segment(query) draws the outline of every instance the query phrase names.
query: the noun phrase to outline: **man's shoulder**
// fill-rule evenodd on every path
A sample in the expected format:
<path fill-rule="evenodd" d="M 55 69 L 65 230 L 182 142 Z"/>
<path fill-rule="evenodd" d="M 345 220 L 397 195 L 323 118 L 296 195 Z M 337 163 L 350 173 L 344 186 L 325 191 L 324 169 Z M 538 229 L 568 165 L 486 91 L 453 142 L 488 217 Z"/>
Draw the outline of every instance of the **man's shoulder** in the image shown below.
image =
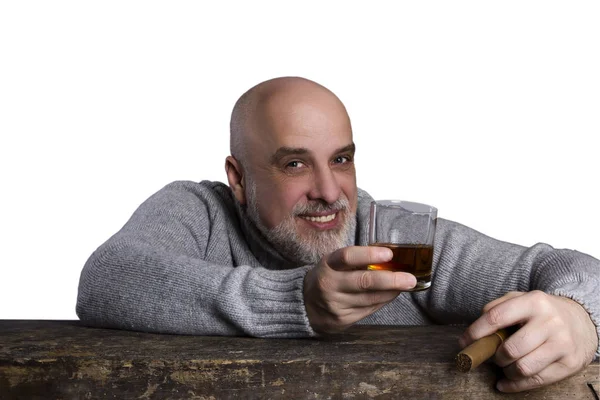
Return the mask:
<path fill-rule="evenodd" d="M 187 205 L 196 207 L 200 202 L 210 209 L 233 206 L 233 197 L 230 188 L 222 182 L 214 181 L 203 181 L 197 182 L 185 180 L 178 180 L 168 184 L 154 194 L 151 198 L 155 201 L 166 202 L 172 205 L 175 203 L 185 207 Z"/>
<path fill-rule="evenodd" d="M 221 195 L 225 193 L 230 193 L 229 187 L 223 183 L 218 181 L 212 181 L 204 180 L 199 182 L 186 180 L 178 180 L 170 183 L 163 187 L 161 190 L 165 191 L 169 191 L 185 193 L 212 193 Z"/>

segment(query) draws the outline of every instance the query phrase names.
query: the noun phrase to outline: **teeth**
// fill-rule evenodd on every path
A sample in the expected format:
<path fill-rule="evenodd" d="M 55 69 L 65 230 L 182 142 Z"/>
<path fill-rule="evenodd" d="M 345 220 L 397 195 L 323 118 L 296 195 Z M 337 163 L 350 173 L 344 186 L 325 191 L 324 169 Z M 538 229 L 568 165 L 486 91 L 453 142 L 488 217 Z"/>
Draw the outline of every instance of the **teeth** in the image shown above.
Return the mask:
<path fill-rule="evenodd" d="M 301 217 L 305 219 L 314 222 L 322 222 L 320 223 L 332 221 L 336 216 L 336 213 L 335 213 L 327 216 L 313 217 L 303 216 Z"/>

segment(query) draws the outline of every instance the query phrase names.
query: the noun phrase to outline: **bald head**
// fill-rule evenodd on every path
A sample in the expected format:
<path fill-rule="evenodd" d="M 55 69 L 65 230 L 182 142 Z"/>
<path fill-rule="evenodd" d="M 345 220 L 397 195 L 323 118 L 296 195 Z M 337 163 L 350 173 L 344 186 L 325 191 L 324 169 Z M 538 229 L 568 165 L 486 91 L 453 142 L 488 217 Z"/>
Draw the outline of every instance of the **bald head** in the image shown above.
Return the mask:
<path fill-rule="evenodd" d="M 263 82 L 243 94 L 234 107 L 231 120 L 231 156 L 227 156 L 225 167 L 230 188 L 238 203 L 244 206 L 248 217 L 268 241 L 282 254 L 301 265 L 315 263 L 325 254 L 353 242 L 357 198 L 356 177 L 354 165 L 354 146 L 350 121 L 345 108 L 339 99 L 325 87 L 306 79 L 294 77 L 283 77 Z"/>
<path fill-rule="evenodd" d="M 320 84 L 304 78 L 296 77 L 280 77 L 263 82 L 251 88 L 240 97 L 233 108 L 230 124 L 230 152 L 243 165 L 247 165 L 249 161 L 249 153 L 254 151 L 261 142 L 279 134 L 278 128 L 290 129 L 289 123 L 286 127 L 281 126 L 284 121 L 294 120 L 298 123 L 311 123 L 310 119 L 319 118 L 341 119 L 350 126 L 349 118 L 344 106 L 335 94 Z"/>

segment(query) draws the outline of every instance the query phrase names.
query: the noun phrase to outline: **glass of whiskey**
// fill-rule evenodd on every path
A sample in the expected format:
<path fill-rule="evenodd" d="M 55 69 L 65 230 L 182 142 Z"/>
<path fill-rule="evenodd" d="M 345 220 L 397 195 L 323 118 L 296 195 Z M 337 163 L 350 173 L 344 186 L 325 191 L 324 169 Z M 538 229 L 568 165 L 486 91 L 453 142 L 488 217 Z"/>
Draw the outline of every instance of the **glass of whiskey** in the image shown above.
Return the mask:
<path fill-rule="evenodd" d="M 399 271 L 413 274 L 417 280 L 417 285 L 409 291 L 419 291 L 428 289 L 431 285 L 431 281 L 433 257 L 433 247 L 435 235 L 437 216 L 437 209 L 429 205 L 407 201 L 397 200 L 380 200 L 371 202 L 368 245 L 386 247 L 392 250 L 393 258 L 388 262 L 369 265 L 368 270 L 378 270 Z"/>

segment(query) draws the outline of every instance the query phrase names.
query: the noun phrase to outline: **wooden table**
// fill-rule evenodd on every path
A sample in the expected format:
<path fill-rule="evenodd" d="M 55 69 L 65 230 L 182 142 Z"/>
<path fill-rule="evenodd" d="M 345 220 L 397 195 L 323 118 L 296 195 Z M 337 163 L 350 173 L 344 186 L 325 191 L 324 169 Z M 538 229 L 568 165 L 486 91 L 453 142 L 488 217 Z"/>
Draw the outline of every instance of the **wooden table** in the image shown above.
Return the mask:
<path fill-rule="evenodd" d="M 502 371 L 489 362 L 469 373 L 459 373 L 453 360 L 459 349 L 457 339 L 464 328 L 449 326 L 402 327 L 397 326 L 381 327 L 369 326 L 353 328 L 346 333 L 325 339 L 261 339 L 242 337 L 212 337 L 163 335 L 83 327 L 78 321 L 26 321 L 0 320 L 0 399 L 93 399 L 97 398 L 136 399 L 225 399 L 229 398 L 258 399 L 359 399 L 363 398 L 394 399 L 402 398 L 411 399 L 597 399 L 600 368 L 597 362 L 575 376 L 546 388 L 513 395 L 502 394 L 493 388 Z"/>

